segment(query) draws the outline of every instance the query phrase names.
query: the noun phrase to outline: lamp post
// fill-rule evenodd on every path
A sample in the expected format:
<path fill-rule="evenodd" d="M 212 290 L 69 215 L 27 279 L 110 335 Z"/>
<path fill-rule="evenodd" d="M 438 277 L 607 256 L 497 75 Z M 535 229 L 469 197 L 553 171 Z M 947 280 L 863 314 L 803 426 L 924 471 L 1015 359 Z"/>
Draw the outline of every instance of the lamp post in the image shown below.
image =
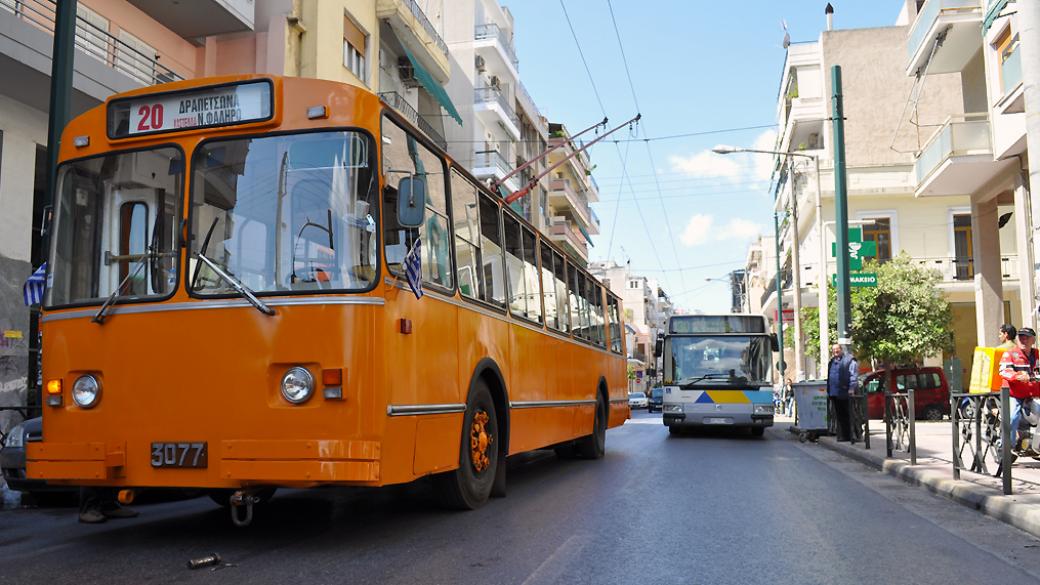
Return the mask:
<path fill-rule="evenodd" d="M 792 185 L 791 210 L 792 240 L 792 274 L 794 321 L 794 381 L 801 380 L 803 347 L 801 325 L 801 293 L 799 251 L 800 246 L 798 216 L 798 196 Z M 712 151 L 722 155 L 742 153 L 767 154 L 788 157 L 801 157 L 812 160 L 815 166 L 817 198 L 817 223 L 820 219 L 820 181 L 819 160 L 817 156 L 800 152 L 753 149 L 728 146 L 716 146 Z M 821 268 L 820 273 L 824 275 L 819 278 L 819 305 L 822 323 L 826 323 L 827 297 L 825 274 L 825 257 L 821 256 Z M 776 248 L 778 267 L 777 281 L 778 293 L 778 319 L 780 335 L 782 341 L 782 308 L 783 302 L 779 264 L 780 243 L 777 218 Z M 781 364 L 784 356 L 781 352 Z M 780 376 L 784 376 L 782 367 Z"/>

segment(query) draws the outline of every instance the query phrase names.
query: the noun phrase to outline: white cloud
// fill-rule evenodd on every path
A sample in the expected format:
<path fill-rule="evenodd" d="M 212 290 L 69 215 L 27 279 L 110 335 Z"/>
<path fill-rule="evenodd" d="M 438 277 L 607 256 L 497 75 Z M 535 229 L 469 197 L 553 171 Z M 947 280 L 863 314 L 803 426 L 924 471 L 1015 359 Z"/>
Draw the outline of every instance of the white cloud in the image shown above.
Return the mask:
<path fill-rule="evenodd" d="M 680 237 L 681 243 L 687 247 L 695 247 L 713 241 L 736 240 L 749 240 L 761 233 L 761 226 L 748 219 L 740 218 L 733 218 L 720 227 L 715 227 L 715 219 L 713 215 L 699 214 L 694 214 L 688 221 Z"/>
<path fill-rule="evenodd" d="M 749 220 L 742 218 L 732 218 L 727 224 L 717 231 L 716 239 L 721 240 L 749 240 L 754 238 L 761 233 L 761 226 Z"/>
<path fill-rule="evenodd" d="M 710 233 L 710 229 L 713 223 L 714 219 L 711 215 L 696 214 L 691 217 L 682 233 L 680 237 L 682 244 L 688 247 L 692 247 L 700 245 L 704 243 L 709 239 Z"/>
<path fill-rule="evenodd" d="M 749 155 L 753 157 L 754 175 L 757 179 L 764 180 L 768 180 L 773 172 L 775 161 L 773 156 L 763 154 Z M 759 150 L 775 150 L 777 134 L 775 130 L 770 129 L 759 135 L 754 142 L 752 148 Z"/>
<path fill-rule="evenodd" d="M 732 180 L 737 180 L 744 172 L 739 163 L 730 155 L 720 155 L 707 150 L 688 156 L 670 156 L 669 161 L 673 170 L 680 172 L 692 177 L 717 178 Z"/>

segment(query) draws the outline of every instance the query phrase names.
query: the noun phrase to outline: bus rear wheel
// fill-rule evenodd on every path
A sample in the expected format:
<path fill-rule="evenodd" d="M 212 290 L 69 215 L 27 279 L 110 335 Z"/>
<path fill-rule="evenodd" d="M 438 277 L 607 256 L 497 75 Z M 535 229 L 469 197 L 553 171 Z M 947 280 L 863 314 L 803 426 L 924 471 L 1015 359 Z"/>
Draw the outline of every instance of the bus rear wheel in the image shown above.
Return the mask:
<path fill-rule="evenodd" d="M 463 424 L 459 456 L 459 467 L 455 470 L 434 477 L 438 498 L 444 506 L 452 509 L 469 510 L 478 508 L 485 504 L 491 494 L 499 463 L 500 436 L 496 411 L 490 392 L 483 381 L 477 381 L 467 403 Z"/>

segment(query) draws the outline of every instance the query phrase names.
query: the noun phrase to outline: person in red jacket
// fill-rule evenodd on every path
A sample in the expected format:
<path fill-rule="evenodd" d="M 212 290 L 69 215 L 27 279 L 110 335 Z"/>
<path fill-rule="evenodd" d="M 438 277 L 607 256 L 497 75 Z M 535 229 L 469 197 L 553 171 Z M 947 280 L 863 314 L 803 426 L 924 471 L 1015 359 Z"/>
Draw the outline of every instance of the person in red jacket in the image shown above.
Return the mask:
<path fill-rule="evenodd" d="M 1017 331 L 1018 342 L 1017 346 L 1004 352 L 1000 362 L 999 371 L 1000 376 L 1007 382 L 1009 388 L 1011 413 L 1010 422 L 1016 452 L 1020 450 L 1021 446 L 1018 439 L 1018 426 L 1023 415 L 1022 406 L 1024 401 L 1034 397 L 1040 397 L 1040 382 L 1038 382 L 1038 356 L 1038 350 L 1034 347 L 1036 334 L 1033 329 L 1025 327 Z"/>

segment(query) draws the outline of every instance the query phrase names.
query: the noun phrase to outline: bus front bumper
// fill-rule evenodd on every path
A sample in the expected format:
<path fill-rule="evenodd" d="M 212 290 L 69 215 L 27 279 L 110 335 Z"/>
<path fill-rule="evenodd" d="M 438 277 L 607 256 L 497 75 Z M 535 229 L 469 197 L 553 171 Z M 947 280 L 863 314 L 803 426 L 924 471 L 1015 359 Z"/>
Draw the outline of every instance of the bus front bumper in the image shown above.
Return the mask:
<path fill-rule="evenodd" d="M 668 426 L 713 426 L 724 427 L 728 426 L 751 427 L 772 427 L 774 420 L 772 415 L 756 415 L 749 413 L 725 413 L 721 412 L 709 413 L 667 413 L 663 414 L 663 423 Z"/>
<path fill-rule="evenodd" d="M 222 440 L 207 443 L 207 462 L 205 467 L 156 467 L 151 464 L 151 449 L 149 444 L 102 442 L 59 443 L 44 441 L 27 445 L 27 478 L 72 484 L 147 487 L 232 487 L 251 484 L 313 485 L 331 483 L 375 484 L 380 481 L 381 446 L 379 442 L 360 440 Z"/>

